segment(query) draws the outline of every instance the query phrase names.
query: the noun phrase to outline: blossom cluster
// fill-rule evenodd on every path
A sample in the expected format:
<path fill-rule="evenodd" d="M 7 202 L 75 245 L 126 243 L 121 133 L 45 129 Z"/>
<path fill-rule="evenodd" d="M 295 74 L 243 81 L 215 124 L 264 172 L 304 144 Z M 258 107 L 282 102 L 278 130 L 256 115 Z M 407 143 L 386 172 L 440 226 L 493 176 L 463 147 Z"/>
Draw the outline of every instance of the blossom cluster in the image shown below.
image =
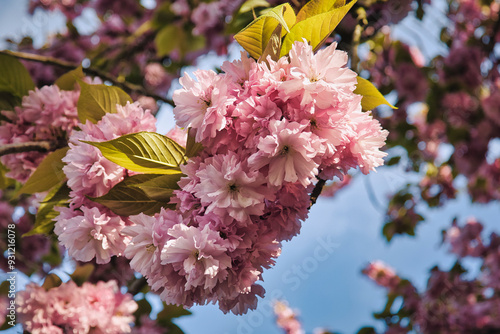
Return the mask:
<path fill-rule="evenodd" d="M 190 134 L 205 148 L 181 168 L 185 176 L 178 183 L 180 187 L 171 201 L 177 205 L 177 211 L 165 210 L 153 217 L 144 215 L 129 217 L 133 224 L 122 231 L 131 238 L 124 255 L 130 259 L 132 268 L 146 277 L 151 287 L 167 302 L 186 306 L 218 302 L 222 311 L 240 314 L 256 307 L 257 296 L 263 296 L 264 290 L 257 282 L 262 279 L 263 270 L 273 265 L 281 250 L 281 242 L 298 234 L 303 220 L 307 217 L 311 193 L 318 176 L 324 179 L 343 176 L 349 169 L 358 166 L 364 174 L 382 164 L 384 153 L 379 150 L 384 144 L 387 133 L 372 116 L 361 108 L 361 96 L 353 93 L 357 82 L 355 73 L 346 67 L 347 53 L 337 50 L 335 43 L 315 54 L 306 42 L 296 42 L 288 57 L 259 63 L 243 54 L 241 60 L 223 63 L 224 74 L 201 70 L 194 72 L 196 80 L 187 75 L 179 80 L 183 88 L 174 92 L 174 114 L 179 127 L 190 128 Z"/>
<path fill-rule="evenodd" d="M 379 285 L 388 289 L 389 296 L 402 296 L 402 303 L 398 312 L 382 315 L 387 319 L 395 319 L 389 322 L 386 333 L 410 333 L 416 328 L 418 332 L 427 333 L 462 333 L 497 332 L 500 327 L 500 299 L 498 298 L 500 289 L 500 237 L 493 232 L 487 241 L 482 235 L 483 225 L 474 218 L 469 218 L 464 225 L 460 226 L 455 222 L 444 234 L 444 242 L 450 246 L 450 250 L 461 259 L 465 257 L 471 257 L 481 260 L 480 272 L 476 278 L 464 275 L 466 269 L 458 262 L 448 271 L 444 271 L 436 267 L 431 270 L 426 289 L 420 293 L 408 280 L 401 279 L 394 270 L 380 261 L 376 261 L 365 268 L 362 272 Z"/>
<path fill-rule="evenodd" d="M 50 86 L 44 86 L 40 89 L 36 88 L 23 98 L 21 106 L 12 111 L 5 110 L 0 112 L 8 121 L 0 121 L 0 145 L 38 141 L 47 141 L 56 145 L 60 143 L 63 147 L 78 122 L 76 105 L 80 94 L 79 90 L 67 91 L 61 90 L 55 85 Z M 11 178 L 24 183 L 36 169 L 47 153 L 32 151 L 28 152 L 5 155 L 0 158 L 0 162 L 10 170 L 6 175 Z"/>
<path fill-rule="evenodd" d="M 16 299 L 18 321 L 24 325 L 24 330 L 34 334 L 40 334 L 47 333 L 56 334 L 73 333 L 77 334 L 96 333 L 119 334 L 131 332 L 131 323 L 135 320 L 133 315 L 138 306 L 129 293 L 123 294 L 115 281 L 101 282 L 95 284 L 85 283 L 79 288 L 72 280 L 59 286 L 48 290 L 33 283 L 28 284 L 25 290 L 18 292 Z"/>
<path fill-rule="evenodd" d="M 77 260 L 86 262 L 95 259 L 98 264 L 108 263 L 112 256 L 122 255 L 129 238 L 122 234 L 122 229 L 129 224 L 127 218 L 116 215 L 109 209 L 86 198 L 104 196 L 111 188 L 124 179 L 129 171 L 105 158 L 99 149 L 82 141 L 100 142 L 113 139 L 126 134 L 144 131 L 156 131 L 156 121 L 149 111 L 144 111 L 137 102 L 132 104 L 128 103 L 124 106 L 117 105 L 117 112 L 107 114 L 95 124 L 88 121 L 84 124 L 79 124 L 80 131 L 74 131 L 69 139 L 69 149 L 63 160 L 66 164 L 63 170 L 68 179 L 67 184 L 71 190 L 69 207 L 61 207 L 55 208 L 61 213 L 57 217 L 54 231 L 58 236 L 60 243 L 66 247 L 70 256 Z"/>
<path fill-rule="evenodd" d="M 297 319 L 297 312 L 293 310 L 288 306 L 286 302 L 282 301 L 277 301 L 274 305 L 274 312 L 276 316 L 276 324 L 287 334 L 303 334 L 306 332 L 302 328 L 301 322 Z"/>

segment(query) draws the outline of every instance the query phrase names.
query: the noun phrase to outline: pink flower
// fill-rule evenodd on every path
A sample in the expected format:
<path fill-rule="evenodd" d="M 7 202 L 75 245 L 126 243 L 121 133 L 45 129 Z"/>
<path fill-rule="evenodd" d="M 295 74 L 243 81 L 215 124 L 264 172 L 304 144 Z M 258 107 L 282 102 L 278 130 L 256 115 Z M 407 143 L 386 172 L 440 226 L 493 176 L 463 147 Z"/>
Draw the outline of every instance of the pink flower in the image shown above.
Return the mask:
<path fill-rule="evenodd" d="M 374 261 L 367 266 L 363 271 L 363 274 L 365 274 L 379 285 L 394 290 L 400 282 L 400 278 L 396 274 L 394 270 L 381 261 Z"/>
<path fill-rule="evenodd" d="M 177 224 L 182 224 L 183 220 L 182 216 L 174 211 L 161 209 L 163 210 L 153 217 L 141 214 L 129 218 L 133 225 L 124 228 L 122 232 L 125 235 L 130 237 L 131 239 L 126 248 L 124 254 L 130 260 L 130 266 L 135 270 L 145 276 L 149 276 L 154 269 L 160 264 L 160 254 L 166 241 L 171 238 L 168 235 L 168 229 Z"/>
<path fill-rule="evenodd" d="M 257 171 L 251 171 L 246 165 L 241 155 L 229 151 L 226 155 L 216 155 L 207 159 L 200 165 L 196 174 L 200 181 L 194 188 L 194 193 L 196 197 L 200 199 L 202 204 L 207 206 L 206 213 L 213 212 L 224 217 L 225 212 L 238 221 L 243 222 L 249 219 L 249 215 L 261 215 L 264 211 L 264 199 L 268 199 L 272 200 L 274 196 L 271 190 L 267 189 L 264 176 Z"/>
<path fill-rule="evenodd" d="M 231 259 L 226 253 L 227 248 L 224 245 L 224 241 L 217 232 L 211 230 L 208 224 L 201 230 L 194 227 L 189 227 L 183 224 L 177 224 L 167 232 L 173 238 L 167 242 L 161 252 L 162 265 L 171 264 L 175 271 L 184 276 L 186 280 L 185 289 L 188 289 L 200 286 L 204 289 L 212 290 L 219 280 L 224 279 L 227 274 L 226 269 L 231 267 Z"/>
<path fill-rule="evenodd" d="M 196 137 L 196 142 L 201 142 L 206 139 L 213 138 L 216 134 L 216 132 L 222 130 L 226 125 L 227 107 L 231 104 L 234 99 L 229 95 L 231 82 L 222 76 L 217 76 L 216 72 L 210 71 L 198 70 L 193 73 L 198 81 L 195 81 L 187 74 L 179 80 L 183 88 L 174 92 L 173 99 L 175 103 L 174 113 L 176 120 L 178 126 L 186 128 L 190 127 L 197 130 Z"/>
<path fill-rule="evenodd" d="M 290 54 L 290 63 L 289 78 L 280 87 L 280 97 L 285 101 L 296 96 L 301 96 L 301 106 L 305 106 L 313 101 L 318 108 L 327 108 L 331 106 L 332 102 L 332 95 L 339 101 L 351 95 L 356 85 L 356 73 L 349 69 L 344 67 L 347 63 L 348 57 L 345 52 L 336 50 L 336 42 L 326 48 L 319 51 L 313 55 L 312 47 L 305 42 L 297 42 L 293 45 Z"/>
<path fill-rule="evenodd" d="M 299 182 L 304 186 L 309 185 L 318 173 L 318 164 L 315 158 L 325 152 L 317 136 L 304 130 L 307 126 L 294 122 L 288 122 L 286 119 L 282 121 L 273 120 L 269 124 L 269 128 L 270 134 L 260 138 L 257 146 L 259 151 L 251 156 L 248 161 L 250 167 L 259 169 L 269 164 L 269 181 L 272 186 L 280 186 L 285 182 Z"/>
<path fill-rule="evenodd" d="M 89 208 L 82 206 L 78 212 L 72 210 L 67 208 L 58 208 L 60 213 L 57 219 L 54 231 L 58 236 L 60 243 L 66 247 L 70 256 L 80 261 L 86 262 L 91 260 L 95 257 L 98 264 L 108 263 L 113 255 L 122 255 L 129 240 L 130 239 L 121 233 L 125 223 L 120 217 L 112 214 L 103 213 L 97 207 Z"/>

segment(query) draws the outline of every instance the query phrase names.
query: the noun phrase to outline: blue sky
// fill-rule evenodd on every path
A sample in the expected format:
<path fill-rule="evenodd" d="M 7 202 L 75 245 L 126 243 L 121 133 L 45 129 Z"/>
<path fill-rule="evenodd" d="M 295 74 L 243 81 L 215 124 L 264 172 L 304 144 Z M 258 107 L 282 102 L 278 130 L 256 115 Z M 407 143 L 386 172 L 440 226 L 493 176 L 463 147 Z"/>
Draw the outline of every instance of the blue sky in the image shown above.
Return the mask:
<path fill-rule="evenodd" d="M 192 307 L 193 316 L 180 318 L 177 322 L 187 334 L 206 333 L 230 334 L 281 333 L 275 325 L 270 306 L 274 298 L 285 298 L 292 307 L 300 310 L 300 317 L 308 334 L 312 332 L 313 328 L 322 327 L 345 333 L 355 333 L 361 326 L 377 324 L 370 315 L 383 308 L 385 301 L 383 290 L 361 275 L 360 271 L 370 261 L 380 259 L 392 266 L 401 276 L 411 279 L 420 289 L 425 287 L 428 272 L 436 263 L 448 269 L 454 258 L 447 254 L 445 247 L 440 247 L 441 238 L 440 231 L 448 227 L 453 217 L 459 216 L 463 222 L 467 216 L 475 216 L 492 228 L 500 216 L 500 207 L 492 205 L 470 205 L 466 196 L 462 195 L 441 209 L 424 211 L 428 219 L 418 227 L 416 238 L 403 237 L 395 238 L 391 244 L 387 244 L 382 237 L 383 214 L 373 206 L 367 194 L 367 181 L 371 185 L 379 202 L 385 206 L 388 196 L 414 176 L 407 174 L 398 166 L 389 168 L 380 168 L 378 172 L 366 176 L 358 175 L 349 187 L 341 192 L 334 198 L 321 198 L 311 211 L 308 219 L 304 224 L 300 235 L 283 245 L 282 253 L 275 267 L 264 272 L 264 286 L 268 292 L 256 310 L 243 316 L 224 315 L 215 305 Z M 0 0 L 0 38 L 20 36 L 26 33 L 34 33 L 41 38 L 36 42 L 41 44 L 43 35 L 57 30 L 62 21 L 58 15 L 40 16 L 34 22 L 25 13 L 27 0 Z M 164 133 L 173 121 L 171 111 L 165 107 L 159 115 L 159 126 Z M 396 29 L 395 35 L 411 42 L 411 35 L 404 28 Z M 428 56 L 444 52 L 438 48 L 429 46 Z M 206 67 L 221 60 L 211 57 L 202 64 Z M 428 28 L 437 35 L 436 23 Z M 414 22 L 409 19 L 403 25 L 412 26 Z M 6 47 L 0 41 L 0 48 Z M 233 57 L 239 52 L 232 52 Z"/>

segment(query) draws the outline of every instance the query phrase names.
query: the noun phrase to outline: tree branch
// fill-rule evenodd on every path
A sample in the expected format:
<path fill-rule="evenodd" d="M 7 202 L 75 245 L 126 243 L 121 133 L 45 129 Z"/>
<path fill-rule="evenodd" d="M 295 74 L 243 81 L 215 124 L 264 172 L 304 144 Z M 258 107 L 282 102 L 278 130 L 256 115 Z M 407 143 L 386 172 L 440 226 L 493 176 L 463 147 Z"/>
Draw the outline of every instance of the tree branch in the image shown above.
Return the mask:
<path fill-rule="evenodd" d="M 35 142 L 31 142 L 17 143 L 7 144 L 0 147 L 0 156 L 17 153 L 29 152 L 33 151 L 40 152 L 46 152 L 54 149 L 55 147 L 54 143 L 47 141 L 37 141 Z"/>
<path fill-rule="evenodd" d="M 309 209 L 315 204 L 323 189 L 326 183 L 326 180 L 320 179 L 319 179 L 314 188 L 311 194 L 310 198 L 310 202 Z"/>
<path fill-rule="evenodd" d="M 108 81 L 128 92 L 128 93 L 135 92 L 141 95 L 145 95 L 169 104 L 173 106 L 173 101 L 158 95 L 147 90 L 141 86 L 130 83 L 125 81 L 121 81 L 107 73 L 96 68 L 90 67 L 82 68 L 83 72 L 89 75 L 97 76 L 106 81 Z M 29 53 L 6 50 L 0 50 L 0 54 L 9 55 L 19 59 L 38 62 L 62 68 L 68 70 L 73 70 L 80 66 L 80 64 L 78 64 L 47 56 L 43 56 Z"/>

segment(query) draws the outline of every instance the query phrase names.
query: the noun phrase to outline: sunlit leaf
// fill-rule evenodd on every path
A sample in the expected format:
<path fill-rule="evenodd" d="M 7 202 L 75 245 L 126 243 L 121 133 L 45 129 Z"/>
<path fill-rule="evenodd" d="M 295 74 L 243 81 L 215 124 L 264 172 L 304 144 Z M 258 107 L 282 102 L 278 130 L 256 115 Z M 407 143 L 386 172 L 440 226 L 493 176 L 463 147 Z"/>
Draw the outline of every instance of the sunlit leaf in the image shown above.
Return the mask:
<path fill-rule="evenodd" d="M 258 7 L 268 7 L 270 6 L 269 2 L 268 2 L 264 0 L 246 0 L 241 6 L 238 11 L 238 13 L 245 13 L 250 11 Z"/>
<path fill-rule="evenodd" d="M 0 91 L 10 93 L 20 98 L 28 94 L 29 90 L 34 90 L 35 86 L 29 73 L 19 60 L 12 56 L 0 54 Z"/>
<path fill-rule="evenodd" d="M 42 161 L 34 172 L 19 191 L 20 195 L 21 193 L 32 194 L 47 191 L 56 185 L 62 182 L 66 177 L 62 169 L 66 165 L 62 161 L 70 147 L 64 147 L 48 154 Z"/>
<path fill-rule="evenodd" d="M 88 84 L 80 80 L 78 80 L 81 90 L 80 96 L 77 105 L 79 121 L 85 123 L 87 119 L 96 124 L 106 113 L 116 113 L 116 104 L 124 105 L 128 102 L 133 102 L 129 95 L 125 93 L 122 89 L 113 86 L 109 86 L 101 84 L 95 85 Z"/>
<path fill-rule="evenodd" d="M 304 37 L 316 51 L 330 35 L 348 12 L 357 0 L 353 0 L 348 4 L 342 7 L 334 8 L 330 11 L 309 17 L 308 17 L 297 23 L 291 28 L 289 33 L 284 38 L 281 51 L 281 56 L 287 55 L 291 49 L 294 42 L 297 41 L 302 41 Z"/>
<path fill-rule="evenodd" d="M 363 78 L 358 76 L 357 79 L 358 83 L 356 88 L 354 92 L 356 94 L 362 95 L 362 99 L 361 103 L 364 110 L 372 110 L 378 106 L 384 104 L 389 106 L 394 109 L 398 109 L 388 102 L 385 98 L 371 82 Z"/>
<path fill-rule="evenodd" d="M 345 0 L 311 0 L 302 7 L 297 15 L 296 19 L 297 23 L 311 17 L 321 14 L 326 13 L 334 9 L 334 8 L 338 8 L 344 6 L 346 2 Z"/>
<path fill-rule="evenodd" d="M 138 133 L 130 134 L 105 142 L 85 142 L 100 149 L 104 157 L 117 164 L 130 170 L 143 173 L 162 174 L 181 174 L 179 166 L 187 161 L 184 148 L 171 139 L 158 133 L 146 132 L 140 132 Z"/>
<path fill-rule="evenodd" d="M 55 81 L 55 83 L 61 90 L 65 90 L 70 91 L 75 89 L 75 84 L 77 83 L 77 79 L 82 79 L 86 76 L 83 72 L 81 65 L 80 67 L 79 67 L 64 74 Z"/>
<path fill-rule="evenodd" d="M 169 54 L 174 50 L 179 47 L 180 39 L 183 39 L 184 32 L 181 28 L 174 24 L 170 24 L 162 28 L 157 34 L 155 38 L 155 44 L 157 52 L 157 57 L 163 57 Z"/>
<path fill-rule="evenodd" d="M 276 28 L 272 34 L 266 47 L 259 59 L 259 62 L 263 61 L 267 63 L 267 57 L 270 56 L 272 60 L 276 61 L 278 60 L 280 56 L 281 46 L 281 34 L 282 28 L 280 24 L 276 27 Z"/>
<path fill-rule="evenodd" d="M 244 29 L 234 36 L 236 40 L 253 58 L 258 59 L 263 53 L 270 39 L 279 23 L 285 31 L 290 31 L 290 27 L 294 25 L 296 20 L 294 11 L 288 3 L 286 3 L 269 10 L 252 22 Z"/>
<path fill-rule="evenodd" d="M 147 196 L 144 191 L 134 186 L 134 185 L 146 182 L 159 176 L 160 175 L 144 174 L 140 174 L 127 178 L 113 187 L 106 195 L 96 198 L 88 197 L 92 200 L 107 207 L 116 214 L 124 216 L 136 215 L 142 213 L 152 215 L 160 211 L 162 207 L 168 207 L 166 201 L 157 201 Z"/>

